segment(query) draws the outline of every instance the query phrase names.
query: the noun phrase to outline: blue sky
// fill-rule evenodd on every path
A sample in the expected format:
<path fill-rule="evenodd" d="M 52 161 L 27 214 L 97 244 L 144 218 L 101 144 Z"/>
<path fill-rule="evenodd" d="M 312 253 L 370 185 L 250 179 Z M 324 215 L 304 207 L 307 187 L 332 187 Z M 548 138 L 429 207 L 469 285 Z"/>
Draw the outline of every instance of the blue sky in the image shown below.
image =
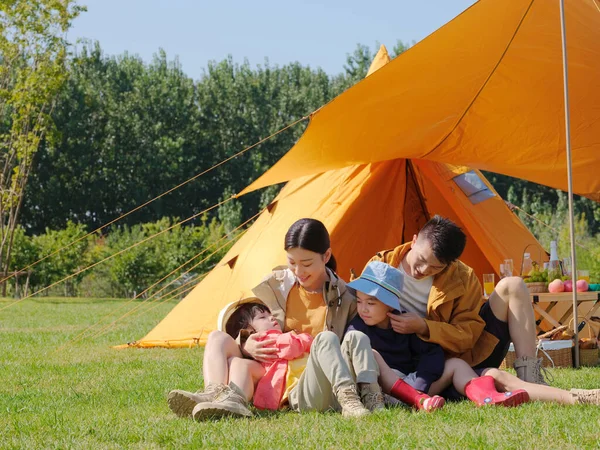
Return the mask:
<path fill-rule="evenodd" d="M 185 72 L 197 80 L 210 60 L 222 60 L 231 54 L 235 62 L 249 61 L 251 65 L 262 64 L 267 56 L 271 65 L 282 65 L 294 61 L 313 67 L 320 67 L 330 74 L 342 72 L 347 52 L 351 53 L 359 42 L 374 48 L 377 42 L 384 44 L 391 50 L 399 38 L 405 42 L 419 41 L 473 4 L 474 0 L 399 0 L 393 1 L 315 0 L 281 1 L 263 0 L 245 1 L 221 0 L 217 2 L 200 0 L 80 0 L 88 9 L 74 23 L 68 35 L 70 42 L 82 38 L 98 40 L 106 54 L 115 55 L 127 51 L 149 61 L 159 48 L 164 48 L 170 60 L 178 57 Z"/>

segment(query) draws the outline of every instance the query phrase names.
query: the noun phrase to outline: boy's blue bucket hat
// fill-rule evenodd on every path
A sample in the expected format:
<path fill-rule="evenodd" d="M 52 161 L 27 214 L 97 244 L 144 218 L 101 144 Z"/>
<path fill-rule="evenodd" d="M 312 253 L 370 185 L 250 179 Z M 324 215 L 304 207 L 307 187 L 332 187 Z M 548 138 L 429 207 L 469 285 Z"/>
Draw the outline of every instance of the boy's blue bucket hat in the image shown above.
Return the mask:
<path fill-rule="evenodd" d="M 403 275 L 399 270 L 385 263 L 377 261 L 373 261 L 368 264 L 359 278 L 347 284 L 353 288 L 377 299 L 388 306 L 396 310 L 401 310 L 399 299 L 403 284 Z"/>

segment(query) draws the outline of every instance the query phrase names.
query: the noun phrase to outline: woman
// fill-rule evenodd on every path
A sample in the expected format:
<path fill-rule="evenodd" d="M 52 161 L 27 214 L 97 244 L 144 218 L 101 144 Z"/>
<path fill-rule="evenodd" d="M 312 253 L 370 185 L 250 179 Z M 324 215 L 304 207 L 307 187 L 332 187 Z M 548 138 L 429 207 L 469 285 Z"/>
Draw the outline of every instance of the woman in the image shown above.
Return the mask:
<path fill-rule="evenodd" d="M 293 330 L 299 333 L 307 333 L 315 338 L 306 361 L 288 376 L 284 400 L 288 402 L 291 408 L 299 411 L 341 409 L 344 416 L 361 416 L 383 407 L 381 391 L 377 383 L 378 371 L 367 337 L 361 332 L 349 332 L 341 343 L 345 328 L 356 313 L 355 296 L 335 273 L 336 263 L 331 250 L 329 233 L 321 222 L 314 219 L 300 219 L 292 225 L 286 234 L 284 248 L 287 254 L 288 267 L 277 268 L 261 283 L 253 289 L 253 294 L 267 306 L 285 331 Z M 208 338 L 203 361 L 205 391 L 194 393 L 178 390 L 170 392 L 168 398 L 169 408 L 179 416 L 187 417 L 192 416 L 197 420 L 226 415 L 251 416 L 246 404 L 252 397 L 255 385 L 265 373 L 262 363 L 276 360 L 277 350 L 272 339 L 264 339 L 263 333 L 252 334 L 243 344 L 223 331 L 213 331 Z"/>

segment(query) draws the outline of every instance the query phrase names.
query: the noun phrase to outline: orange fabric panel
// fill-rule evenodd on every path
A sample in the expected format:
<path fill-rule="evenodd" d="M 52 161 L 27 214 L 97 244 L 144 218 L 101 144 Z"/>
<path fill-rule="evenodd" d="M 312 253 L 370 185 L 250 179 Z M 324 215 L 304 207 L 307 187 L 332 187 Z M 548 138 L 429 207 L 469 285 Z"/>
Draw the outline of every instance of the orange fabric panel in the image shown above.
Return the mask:
<path fill-rule="evenodd" d="M 332 247 L 338 263 L 338 274 L 348 280 L 351 266 L 361 270 L 366 260 L 381 248 L 392 247 L 401 240 L 402 216 L 402 207 L 404 200 L 404 160 L 399 160 L 389 164 L 380 164 L 352 167 L 288 183 L 277 198 L 271 211 L 265 211 L 234 246 L 223 259 L 186 298 L 179 303 L 139 344 L 143 346 L 143 342 L 170 342 L 176 340 L 187 344 L 203 340 L 209 332 L 215 329 L 219 311 L 227 304 L 241 297 L 257 284 L 276 266 L 286 264 L 286 257 L 283 248 L 285 234 L 293 222 L 304 217 L 313 217 L 324 222 L 331 234 Z M 374 227 L 374 223 L 381 223 L 381 216 L 386 217 L 385 226 Z M 233 269 L 227 263 L 236 257 Z M 398 208 L 388 207 L 397 204 Z"/>
<path fill-rule="evenodd" d="M 420 181 L 421 176 L 417 168 L 412 161 L 407 161 L 407 168 L 406 199 L 404 209 L 404 229 L 402 242 L 410 242 L 415 234 L 416 235 L 425 223 L 431 218 L 422 190 L 422 180 Z"/>
<path fill-rule="evenodd" d="M 391 61 L 390 57 L 385 46 L 381 45 L 379 49 L 368 70 L 367 75 L 368 76 L 375 72 Z"/>
<path fill-rule="evenodd" d="M 402 240 L 405 192 L 405 160 L 398 160 L 390 162 L 363 166 L 361 173 L 364 181 L 357 186 L 347 186 L 339 195 L 340 203 L 331 203 L 332 213 L 330 221 L 324 220 L 331 234 L 332 247 L 338 262 L 338 273 L 345 280 L 350 279 L 350 268 L 359 274 L 367 261 L 379 250 L 394 247 Z"/>
<path fill-rule="evenodd" d="M 563 81 L 559 11 L 558 2 L 523 0 L 480 0 L 456 18 L 317 111 L 301 139 L 281 160 L 242 193 L 309 174 L 323 172 L 350 165 L 403 158 L 417 158 L 490 170 L 566 190 L 566 157 L 564 131 Z M 571 104 L 571 130 L 573 157 L 573 187 L 575 193 L 600 201 L 600 179 L 593 170 L 600 165 L 600 15 L 593 1 L 566 1 L 566 12 Z"/>
<path fill-rule="evenodd" d="M 409 239 L 425 221 L 419 197 L 420 193 L 431 215 L 438 213 L 457 221 L 468 233 L 468 244 L 462 260 L 473 267 L 478 274 L 496 272 L 501 259 L 512 256 L 516 267 L 520 264 L 520 252 L 529 241 L 539 246 L 536 240 L 507 208 L 499 197 L 487 200 L 478 205 L 473 205 L 454 184 L 452 177 L 469 169 L 423 161 L 412 161 L 415 177 L 407 176 L 407 162 L 400 159 L 371 165 L 351 167 L 288 183 L 277 198 L 271 211 L 265 211 L 221 261 L 191 293 L 175 307 L 161 323 L 136 345 L 142 347 L 160 346 L 171 347 L 185 347 L 204 344 L 209 332 L 215 329 L 219 311 L 227 304 L 243 296 L 276 266 L 287 263 L 283 246 L 285 232 L 295 220 L 304 217 L 313 217 L 323 221 L 329 230 L 340 276 L 347 280 L 350 276 L 350 267 L 359 273 L 370 258 L 378 251 L 392 248 Z M 237 256 L 232 268 L 227 265 Z"/>
<path fill-rule="evenodd" d="M 513 259 L 516 274 L 526 247 L 534 255 L 542 255 L 542 260 L 547 260 L 546 252 L 535 238 L 516 216 L 509 210 L 504 201 L 495 191 L 491 185 L 479 171 L 475 171 L 496 196 L 473 205 L 469 199 L 453 181 L 453 177 L 471 170 L 463 166 L 454 166 L 426 161 L 418 160 L 413 162 L 418 167 L 427 183 L 435 186 L 438 195 L 431 195 L 426 189 L 428 206 L 432 214 L 438 208 L 445 210 L 446 216 L 460 223 L 470 237 L 462 261 L 474 268 L 479 276 L 483 273 L 496 273 L 499 277 L 499 265 L 507 258 Z"/>

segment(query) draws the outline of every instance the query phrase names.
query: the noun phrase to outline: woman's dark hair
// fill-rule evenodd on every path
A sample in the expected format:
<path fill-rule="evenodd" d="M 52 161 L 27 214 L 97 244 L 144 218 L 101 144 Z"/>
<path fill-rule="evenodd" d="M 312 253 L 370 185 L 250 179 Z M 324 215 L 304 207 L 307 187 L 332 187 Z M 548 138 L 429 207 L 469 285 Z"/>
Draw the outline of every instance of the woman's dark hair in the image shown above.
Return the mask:
<path fill-rule="evenodd" d="M 459 226 L 450 220 L 436 215 L 424 225 L 418 234 L 428 240 L 435 256 L 442 264 L 448 264 L 458 259 L 464 250 L 466 243 L 466 235 Z"/>
<path fill-rule="evenodd" d="M 324 255 L 331 246 L 329 233 L 323 223 L 315 219 L 308 218 L 304 218 L 295 222 L 289 229 L 286 234 L 284 248 L 286 251 L 292 248 L 300 248 Z M 330 270 L 335 272 L 337 268 L 337 263 L 332 253 L 330 258 L 326 265 Z"/>
<path fill-rule="evenodd" d="M 243 303 L 238 307 L 228 320 L 225 326 L 226 333 L 236 339 L 241 330 L 249 328 L 252 320 L 259 314 L 264 312 L 271 313 L 268 307 L 261 303 L 255 302 Z"/>

